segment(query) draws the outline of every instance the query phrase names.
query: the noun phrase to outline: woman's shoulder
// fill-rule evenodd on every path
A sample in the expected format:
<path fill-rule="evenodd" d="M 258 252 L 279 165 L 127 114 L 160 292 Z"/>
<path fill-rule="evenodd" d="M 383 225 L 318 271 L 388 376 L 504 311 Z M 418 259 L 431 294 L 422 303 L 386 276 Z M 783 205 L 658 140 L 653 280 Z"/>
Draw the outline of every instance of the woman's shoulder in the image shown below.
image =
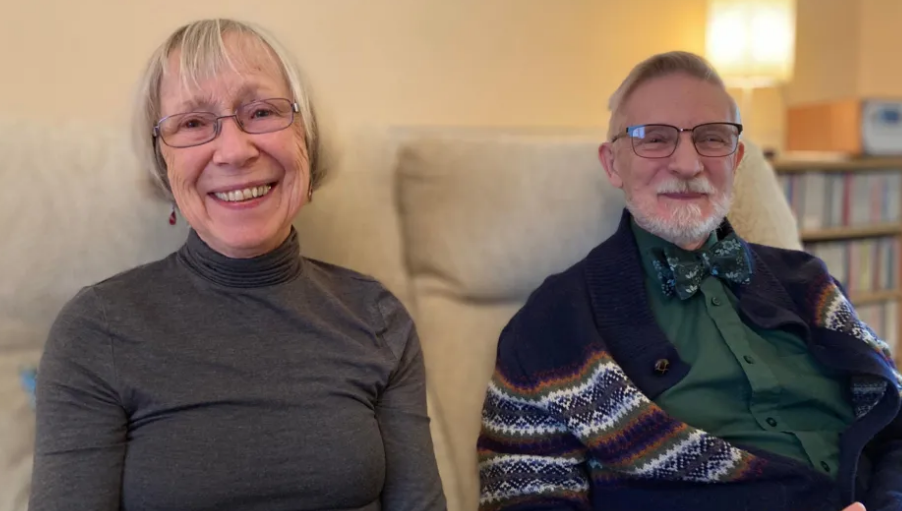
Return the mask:
<path fill-rule="evenodd" d="M 135 266 L 115 273 L 85 288 L 105 297 L 115 297 L 124 293 L 129 294 L 139 293 L 145 295 L 152 289 L 166 286 L 167 282 L 176 277 L 176 252 L 166 257 Z"/>
<path fill-rule="evenodd" d="M 370 275 L 345 267 L 319 260 L 309 258 L 305 258 L 305 272 L 308 280 L 327 293 L 349 301 L 375 305 L 384 309 L 389 306 L 400 305 L 400 301 L 395 296 L 381 281 Z"/>
<path fill-rule="evenodd" d="M 374 277 L 346 267 L 311 258 L 304 258 L 304 269 L 307 279 L 319 286 L 339 292 L 354 291 L 369 295 L 382 293 L 386 290 L 382 283 Z"/>
<path fill-rule="evenodd" d="M 127 307 L 131 304 L 139 308 L 142 303 L 148 303 L 155 294 L 166 293 L 172 281 L 174 266 L 174 254 L 170 256 L 120 271 L 94 283 L 83 287 L 64 305 L 57 318 L 58 323 L 74 318 L 84 319 L 89 317 L 99 319 L 106 317 L 109 309 Z"/>
<path fill-rule="evenodd" d="M 364 312 L 375 321 L 376 330 L 388 334 L 406 332 L 413 327 L 413 322 L 407 309 L 402 303 L 383 283 L 372 276 L 344 267 L 318 260 L 305 258 L 305 270 L 308 279 L 327 294 L 340 301 L 350 310 Z"/>

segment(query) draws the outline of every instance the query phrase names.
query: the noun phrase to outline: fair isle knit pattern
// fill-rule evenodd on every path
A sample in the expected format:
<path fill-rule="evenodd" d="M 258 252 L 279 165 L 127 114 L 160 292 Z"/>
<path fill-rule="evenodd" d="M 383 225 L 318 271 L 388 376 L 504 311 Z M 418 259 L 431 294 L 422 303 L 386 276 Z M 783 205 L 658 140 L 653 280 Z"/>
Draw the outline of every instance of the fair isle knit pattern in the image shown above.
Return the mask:
<path fill-rule="evenodd" d="M 892 356 L 888 344 L 877 336 L 873 330 L 858 318 L 851 303 L 848 301 L 835 281 L 831 279 L 825 283 L 820 291 L 816 293 L 817 299 L 813 324 L 831 330 L 847 334 L 864 342 L 875 351 L 892 366 Z M 876 378 L 860 377 L 854 379 L 852 385 L 852 394 L 857 418 L 866 415 L 880 401 L 888 387 L 887 382 Z M 902 393 L 902 375 L 898 370 L 893 369 L 896 391 Z"/>
<path fill-rule="evenodd" d="M 483 484 L 480 506 L 487 509 L 531 495 L 545 495 L 579 501 L 581 492 L 587 491 L 589 483 L 577 467 L 589 457 L 593 469 L 591 474 L 603 475 L 606 481 L 628 479 L 714 483 L 741 481 L 759 472 L 767 462 L 722 440 L 670 417 L 635 386 L 607 352 L 596 352 L 575 372 L 539 382 L 528 388 L 514 385 L 498 372 L 490 384 L 483 414 L 483 436 L 487 441 L 507 445 L 506 455 L 480 448 L 480 474 Z M 536 452 L 537 446 L 555 451 L 557 456 L 516 455 L 516 451 Z M 567 445 L 567 438 L 575 438 L 579 445 Z"/>

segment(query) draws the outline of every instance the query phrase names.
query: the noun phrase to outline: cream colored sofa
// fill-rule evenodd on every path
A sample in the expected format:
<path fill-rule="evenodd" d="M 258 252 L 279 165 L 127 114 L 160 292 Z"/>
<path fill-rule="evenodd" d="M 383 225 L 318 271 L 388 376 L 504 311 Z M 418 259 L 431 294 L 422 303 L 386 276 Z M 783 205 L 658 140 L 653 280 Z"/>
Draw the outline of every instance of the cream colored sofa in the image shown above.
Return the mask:
<path fill-rule="evenodd" d="M 427 363 L 429 399 L 436 453 L 451 511 L 475 510 L 477 490 L 475 445 L 484 390 L 492 370 L 498 332 L 543 278 L 576 262 L 615 228 L 622 205 L 620 193 L 608 186 L 594 153 L 602 131 L 515 131 L 468 129 L 390 129 L 360 134 L 352 152 L 343 152 L 340 167 L 298 219 L 303 253 L 376 276 L 403 300 L 417 321 Z M 134 162 L 121 131 L 84 125 L 50 126 L 0 121 L 0 150 L 4 183 L 0 193 L 0 223 L 3 227 L 0 284 L 0 511 L 20 511 L 26 508 L 33 439 L 33 414 L 17 379 L 17 369 L 37 362 L 49 326 L 62 304 L 82 286 L 138 264 L 164 256 L 181 245 L 187 230 L 182 220 L 175 228 L 167 224 L 168 205 L 155 199 Z M 731 217 L 739 232 L 754 241 L 799 249 L 794 220 L 772 173 L 756 148 L 750 147 L 738 178 L 736 202 Z"/>

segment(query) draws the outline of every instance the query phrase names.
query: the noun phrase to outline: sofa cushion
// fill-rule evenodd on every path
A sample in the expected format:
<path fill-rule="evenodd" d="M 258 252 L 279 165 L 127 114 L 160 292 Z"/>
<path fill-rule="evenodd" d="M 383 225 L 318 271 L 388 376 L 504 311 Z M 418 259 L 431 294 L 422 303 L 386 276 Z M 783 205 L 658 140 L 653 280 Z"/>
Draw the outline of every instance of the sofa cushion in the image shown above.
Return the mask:
<path fill-rule="evenodd" d="M 421 288 L 430 293 L 445 293 L 472 300 L 523 300 L 546 276 L 563 269 L 581 258 L 602 239 L 612 233 L 624 203 L 621 193 L 608 184 L 597 157 L 598 138 L 588 135 L 553 136 L 541 134 L 508 135 L 500 134 L 492 137 L 424 138 L 402 148 L 399 166 L 400 191 L 399 200 L 408 269 Z"/>
<path fill-rule="evenodd" d="M 417 293 L 419 312 L 417 323 L 423 347 L 429 393 L 429 410 L 433 440 L 449 511 L 476 510 L 478 492 L 476 439 L 480 429 L 481 410 L 486 386 L 494 369 L 495 345 L 491 340 L 496 339 L 504 325 L 520 306 L 521 302 L 475 302 L 441 294 Z"/>
<path fill-rule="evenodd" d="M 329 172 L 323 186 L 314 193 L 313 201 L 302 209 L 294 224 L 299 232 L 302 253 L 306 256 L 349 268 L 376 278 L 413 312 L 414 304 L 409 300 L 408 278 L 403 264 L 399 223 L 395 207 L 395 189 L 393 181 L 397 140 L 391 130 L 370 130 L 362 129 L 353 135 L 354 143 L 342 148 L 340 160 L 335 157 L 336 149 L 329 151 L 333 156 L 327 163 Z"/>
<path fill-rule="evenodd" d="M 31 395 L 27 388 L 23 388 L 23 372 L 35 367 L 39 360 L 41 352 L 40 345 L 43 339 L 40 331 L 15 319 L 0 317 L 0 338 L 7 341 L 0 344 L 0 511 L 24 511 L 27 506 L 28 495 L 30 488 L 30 476 L 32 467 L 35 419 Z"/>
<path fill-rule="evenodd" d="M 82 287 L 142 263 L 166 256 L 183 242 L 188 231 L 183 220 L 175 227 L 168 225 L 169 205 L 155 194 L 146 175 L 137 166 L 126 137 L 127 130 L 98 126 L 37 124 L 6 119 L 0 122 L 0 152 L 4 159 L 4 185 L 0 190 L 0 225 L 4 226 L 3 266 L 0 270 L 0 385 L 0 511 L 20 511 L 26 509 L 34 436 L 34 417 L 28 394 L 22 390 L 19 371 L 38 363 L 43 343 L 60 308 Z"/>
<path fill-rule="evenodd" d="M 757 145 L 747 140 L 745 155 L 737 171 L 734 187 L 735 193 L 729 217 L 731 223 L 738 233 L 751 242 L 788 249 L 801 250 L 802 246 L 796 220 L 789 204 L 772 168 Z"/>
<path fill-rule="evenodd" d="M 138 167 L 122 130 L 76 125 L 44 125 L 7 120 L 0 122 L 0 152 L 4 158 L 4 185 L 0 190 L 0 225 L 4 225 L 4 245 L 15 248 L 4 251 L 4 264 L 0 272 L 0 312 L 27 323 L 45 334 L 60 308 L 79 288 L 140 264 L 162 257 L 178 247 L 185 239 L 187 231 L 183 220 L 175 227 L 168 225 L 169 205 L 154 194 L 148 177 Z M 17 341 L 0 338 L 0 346 Z"/>

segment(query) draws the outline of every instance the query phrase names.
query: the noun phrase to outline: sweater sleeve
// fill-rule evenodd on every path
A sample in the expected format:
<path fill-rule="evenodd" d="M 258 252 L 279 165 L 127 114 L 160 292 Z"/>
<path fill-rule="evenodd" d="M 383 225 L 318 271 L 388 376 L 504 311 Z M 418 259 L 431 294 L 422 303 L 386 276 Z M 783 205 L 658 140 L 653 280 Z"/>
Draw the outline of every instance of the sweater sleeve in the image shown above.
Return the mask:
<path fill-rule="evenodd" d="M 480 493 L 480 511 L 547 510 L 589 510 L 589 492 L 590 484 L 586 466 L 586 452 L 584 446 L 572 435 L 563 421 L 553 414 L 543 402 L 543 395 L 548 389 L 533 383 L 521 366 L 516 349 L 517 343 L 510 329 L 505 329 L 500 338 L 495 370 L 487 392 L 482 414 L 482 427 L 478 442 Z"/>
<path fill-rule="evenodd" d="M 902 435 L 896 435 L 896 438 L 885 442 L 881 447 L 879 457 L 874 460 L 874 466 L 871 477 L 871 483 L 865 502 L 868 510 L 877 511 L 902 511 Z"/>
<path fill-rule="evenodd" d="M 867 509 L 875 511 L 902 511 L 902 412 L 896 418 L 893 424 L 895 428 L 889 429 L 881 436 L 879 449 L 874 450 L 877 454 L 874 461 L 869 489 L 864 499 Z M 846 299 L 852 302 L 846 290 L 835 277 L 831 277 L 834 283 Z M 881 339 L 883 354 L 890 359 L 890 348 Z"/>
<path fill-rule="evenodd" d="M 394 511 L 434 511 L 446 509 L 446 503 L 434 453 L 426 402 L 426 384 L 424 360 L 416 330 L 412 320 L 402 305 L 393 295 L 384 291 L 377 304 L 384 322 L 384 331 L 380 334 L 398 363 L 380 397 L 376 409 L 376 417 L 381 431 L 386 459 L 386 477 L 382 494 L 382 509 Z"/>
<path fill-rule="evenodd" d="M 33 475 L 29 510 L 34 511 L 115 511 L 119 510 L 124 453 L 126 449 L 127 418 L 118 395 L 110 341 L 101 309 L 94 291 L 89 288 L 82 291 L 63 308 L 51 329 L 38 370 L 36 393 L 36 440 Z"/>

